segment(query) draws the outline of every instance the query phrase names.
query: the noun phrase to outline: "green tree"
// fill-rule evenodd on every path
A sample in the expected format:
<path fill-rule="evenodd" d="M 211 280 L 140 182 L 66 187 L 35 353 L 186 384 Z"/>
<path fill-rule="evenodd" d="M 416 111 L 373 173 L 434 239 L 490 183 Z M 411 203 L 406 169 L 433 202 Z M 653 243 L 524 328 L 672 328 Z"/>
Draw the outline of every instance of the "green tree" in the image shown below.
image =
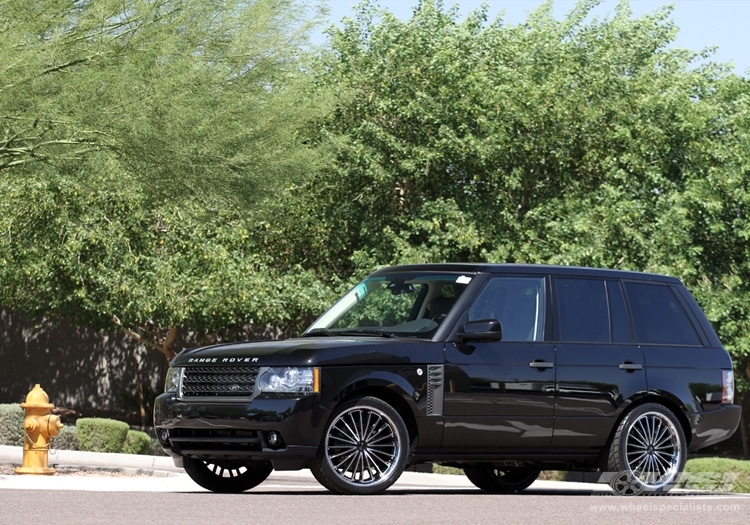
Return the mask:
<path fill-rule="evenodd" d="M 9 177 L 0 180 L 0 227 L 4 233 L 0 241 L 0 297 L 3 305 L 31 316 L 43 315 L 49 318 L 72 317 L 78 324 L 98 328 L 120 328 L 148 347 L 158 350 L 170 361 L 181 348 L 174 344 L 178 329 L 201 334 L 210 341 L 233 335 L 243 325 L 300 331 L 333 297 L 311 272 L 294 267 L 283 273 L 276 268 L 274 257 L 263 248 L 263 226 L 235 209 L 187 200 L 155 206 L 147 190 L 119 171 L 107 172 L 105 166 L 100 166 L 94 187 L 61 176 L 31 181 Z"/>
<path fill-rule="evenodd" d="M 318 301 L 327 294 L 291 263 L 281 267 L 263 246 L 265 206 L 278 190 L 316 170 L 322 161 L 318 143 L 309 140 L 310 121 L 328 111 L 325 90 L 314 87 L 307 69 L 308 37 L 322 12 L 295 0 L 9 0 L 0 5 L 0 62 L 0 124 L 4 139 L 0 140 L 0 203 L 4 235 L 0 245 L 0 304 L 31 315 L 71 317 L 79 323 L 100 328 L 118 327 L 171 358 L 177 328 L 211 334 L 241 324 L 289 323 L 297 331 L 302 321 L 320 308 Z M 304 295 L 314 289 L 315 301 Z"/>
<path fill-rule="evenodd" d="M 298 208 L 315 219 L 289 218 L 296 228 L 280 228 L 274 240 L 309 267 L 322 269 L 335 260 L 339 276 L 355 275 L 380 263 L 454 260 L 574 264 L 664 272 L 680 276 L 698 295 L 724 340 L 742 366 L 748 362 L 749 269 L 747 265 L 748 83 L 700 53 L 671 47 L 676 31 L 668 7 L 635 19 L 624 0 L 610 19 L 590 16 L 597 0 L 583 0 L 562 20 L 553 18 L 551 1 L 533 12 L 522 25 L 504 24 L 501 18 L 489 23 L 484 8 L 459 21 L 457 9 L 445 9 L 440 0 L 423 0 L 410 20 L 402 21 L 366 2 L 332 34 L 332 53 L 325 58 L 321 83 L 338 87 L 339 106 L 323 128 L 338 144 L 336 169 L 319 174 L 300 191 Z"/>
<path fill-rule="evenodd" d="M 295 0 L 5 0 L 0 9 L 0 173 L 23 167 L 31 178 L 41 162 L 73 173 L 80 162 L 105 149 L 126 169 L 153 189 L 168 194 L 209 191 L 236 199 L 270 191 L 274 182 L 309 172 L 319 162 L 301 130 L 309 119 L 325 110 L 325 102 L 309 90 L 309 75 L 304 74 L 304 57 L 310 31 L 320 20 L 318 12 Z"/>

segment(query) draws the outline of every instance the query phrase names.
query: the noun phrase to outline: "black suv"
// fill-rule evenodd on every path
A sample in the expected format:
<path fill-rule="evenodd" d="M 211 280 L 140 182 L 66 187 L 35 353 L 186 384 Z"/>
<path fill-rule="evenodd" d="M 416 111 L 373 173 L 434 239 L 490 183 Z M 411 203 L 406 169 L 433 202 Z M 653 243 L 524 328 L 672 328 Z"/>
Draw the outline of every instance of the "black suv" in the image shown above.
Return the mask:
<path fill-rule="evenodd" d="M 333 493 L 370 494 L 385 491 L 411 464 L 432 463 L 460 467 L 476 486 L 488 492 L 515 492 L 530 486 L 542 469 L 609 472 L 612 486 L 620 492 L 666 492 L 678 480 L 688 453 L 729 438 L 738 426 L 741 408 L 734 404 L 732 361 L 696 301 L 677 278 L 649 274 L 587 268 L 494 264 L 434 264 L 392 267 L 378 270 L 354 287 L 297 338 L 280 341 L 225 344 L 183 351 L 171 363 L 164 393 L 156 399 L 154 418 L 160 443 L 200 486 L 218 492 L 241 492 L 262 483 L 272 471 L 310 468 L 317 480 Z"/>

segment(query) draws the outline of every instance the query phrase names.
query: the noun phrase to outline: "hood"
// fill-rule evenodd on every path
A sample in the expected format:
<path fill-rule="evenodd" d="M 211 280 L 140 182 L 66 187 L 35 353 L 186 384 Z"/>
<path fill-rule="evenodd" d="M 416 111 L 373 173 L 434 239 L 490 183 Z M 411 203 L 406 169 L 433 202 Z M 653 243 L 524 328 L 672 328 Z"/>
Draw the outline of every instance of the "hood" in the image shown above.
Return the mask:
<path fill-rule="evenodd" d="M 181 352 L 172 362 L 172 366 L 198 366 L 207 364 L 221 366 L 245 365 L 250 366 L 301 366 L 334 365 L 433 363 L 443 361 L 443 343 L 412 339 L 396 339 L 372 337 L 306 337 L 275 341 L 231 343 L 191 349 Z"/>

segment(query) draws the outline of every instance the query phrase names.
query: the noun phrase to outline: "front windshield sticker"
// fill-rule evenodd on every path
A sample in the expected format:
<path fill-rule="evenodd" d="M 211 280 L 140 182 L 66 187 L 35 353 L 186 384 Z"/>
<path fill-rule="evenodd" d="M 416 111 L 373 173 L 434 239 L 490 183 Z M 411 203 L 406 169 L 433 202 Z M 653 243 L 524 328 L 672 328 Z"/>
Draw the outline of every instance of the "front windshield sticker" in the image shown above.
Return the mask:
<path fill-rule="evenodd" d="M 361 283 L 356 286 L 355 291 L 356 296 L 358 301 L 360 301 L 364 299 L 364 298 L 367 294 L 367 287 L 365 283 Z"/>
<path fill-rule="evenodd" d="M 461 284 L 468 284 L 473 279 L 469 276 L 462 275 L 457 278 L 456 283 Z"/>

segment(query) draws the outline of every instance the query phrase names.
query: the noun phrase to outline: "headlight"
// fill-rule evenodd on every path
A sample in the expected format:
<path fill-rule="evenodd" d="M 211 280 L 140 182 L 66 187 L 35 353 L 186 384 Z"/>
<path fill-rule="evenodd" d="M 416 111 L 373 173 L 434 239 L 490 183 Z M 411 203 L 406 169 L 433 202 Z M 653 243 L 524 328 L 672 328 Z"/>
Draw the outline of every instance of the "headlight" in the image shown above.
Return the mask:
<path fill-rule="evenodd" d="M 285 367 L 283 368 L 268 368 L 261 376 L 259 382 L 260 392 L 295 393 L 319 392 L 319 369 L 314 367 Z"/>
<path fill-rule="evenodd" d="M 166 375 L 165 386 L 165 392 L 178 392 L 179 390 L 182 373 L 185 367 L 169 367 Z"/>

